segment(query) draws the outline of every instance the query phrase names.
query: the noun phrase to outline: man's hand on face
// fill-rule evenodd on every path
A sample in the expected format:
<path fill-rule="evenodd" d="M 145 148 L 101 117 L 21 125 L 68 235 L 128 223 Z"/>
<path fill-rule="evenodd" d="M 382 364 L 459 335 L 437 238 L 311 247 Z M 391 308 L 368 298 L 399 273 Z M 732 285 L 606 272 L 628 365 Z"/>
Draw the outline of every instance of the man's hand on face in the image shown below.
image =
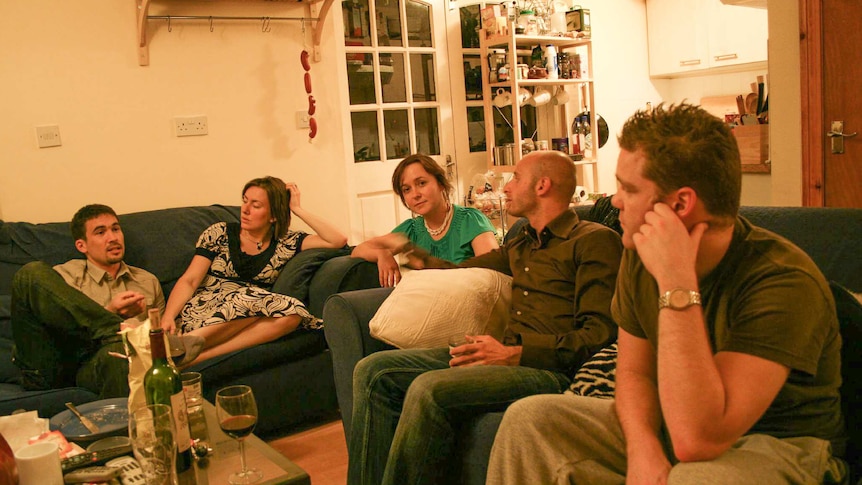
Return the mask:
<path fill-rule="evenodd" d="M 131 318 L 143 313 L 146 309 L 146 302 L 145 297 L 142 293 L 131 291 L 127 291 L 116 294 L 105 308 L 109 311 L 117 314 L 124 318 Z"/>
<path fill-rule="evenodd" d="M 689 279 L 694 270 L 699 246 L 702 237 L 707 228 L 707 223 L 697 223 L 689 233 L 684 223 L 672 208 L 666 204 L 660 202 L 655 204 L 653 210 L 645 214 L 644 223 L 632 237 L 638 254 L 647 269 L 662 287 L 664 282 L 678 282 Z"/>
<path fill-rule="evenodd" d="M 486 365 L 501 365 L 516 366 L 520 364 L 521 351 L 522 347 L 518 346 L 506 346 L 494 338 L 488 335 L 472 336 L 472 342 L 453 348 L 449 353 L 454 356 L 450 361 L 450 367 Z"/>

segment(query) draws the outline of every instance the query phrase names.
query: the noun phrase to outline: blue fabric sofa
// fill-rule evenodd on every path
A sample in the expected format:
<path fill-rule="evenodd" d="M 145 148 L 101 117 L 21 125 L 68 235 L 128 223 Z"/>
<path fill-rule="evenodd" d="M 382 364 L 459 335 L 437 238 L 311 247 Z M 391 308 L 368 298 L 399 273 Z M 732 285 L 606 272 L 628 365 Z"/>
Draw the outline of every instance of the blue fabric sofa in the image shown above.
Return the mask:
<path fill-rule="evenodd" d="M 828 279 L 856 293 L 862 292 L 862 209 L 793 208 L 785 207 L 743 207 L 740 212 L 754 224 L 773 231 L 791 240 L 809 254 Z M 371 337 L 368 328 L 368 323 L 391 289 L 378 288 L 343 293 L 331 296 L 324 307 L 325 335 L 333 357 L 336 386 L 346 435 L 350 435 L 353 391 L 352 380 L 353 368 L 360 359 L 371 353 L 392 347 Z M 489 454 L 503 413 L 486 413 L 465 424 L 458 434 L 460 442 L 455 447 L 460 453 L 456 461 L 449 467 L 452 475 L 449 483 L 484 484 Z M 862 309 L 857 302 L 843 299 L 837 303 L 844 323 L 850 327 L 849 333 L 861 338 L 846 339 L 844 367 L 845 375 L 861 367 L 862 343 Z M 862 386 L 846 379 L 842 392 L 847 409 L 858 409 L 853 403 L 862 400 Z M 855 454 L 854 443 L 862 444 L 862 433 L 853 413 L 846 413 L 851 437 L 849 452 Z M 577 207 L 580 218 L 590 220 L 589 207 Z"/>
<path fill-rule="evenodd" d="M 205 397 L 213 402 L 217 389 L 232 384 L 247 384 L 253 388 L 258 402 L 260 418 L 255 433 L 272 435 L 310 421 L 337 415 L 337 404 L 330 354 L 321 331 L 297 331 L 278 340 L 204 362 L 191 369 L 202 372 Z M 95 400 L 97 395 L 70 382 L 67 387 L 45 391 L 25 391 L 20 385 L 20 373 L 11 361 L 11 342 L 10 305 L 12 276 L 22 265 L 34 260 L 42 260 L 52 265 L 83 256 L 74 248 L 68 222 L 38 224 L 0 221 L 0 415 L 6 415 L 20 409 L 38 411 L 40 416 L 48 418 L 65 409 L 64 402 L 79 404 Z M 154 273 L 162 284 L 166 297 L 191 260 L 196 242 L 203 229 L 218 221 L 239 222 L 239 207 L 214 205 L 157 210 L 119 215 L 127 246 L 126 262 Z M 321 316 L 327 296 L 343 291 L 379 287 L 376 266 L 347 256 L 349 249 L 315 249 L 299 253 L 285 268 L 273 290 L 304 300 L 313 315 Z"/>

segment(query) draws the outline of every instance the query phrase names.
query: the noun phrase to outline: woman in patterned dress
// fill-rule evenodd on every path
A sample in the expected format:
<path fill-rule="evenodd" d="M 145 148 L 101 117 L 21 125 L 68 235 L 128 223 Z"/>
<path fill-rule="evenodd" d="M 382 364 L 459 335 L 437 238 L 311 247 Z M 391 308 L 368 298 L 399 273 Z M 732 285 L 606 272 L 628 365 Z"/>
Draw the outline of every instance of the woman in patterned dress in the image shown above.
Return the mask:
<path fill-rule="evenodd" d="M 199 238 L 192 261 L 171 292 L 162 321 L 163 328 L 167 331 L 201 336 L 205 339 L 204 350 L 190 365 L 221 355 L 277 339 L 299 328 L 320 328 L 320 320 L 310 314 L 298 299 L 269 291 L 284 266 L 299 251 L 314 248 L 340 248 L 346 244 L 346 237 L 337 229 L 301 207 L 298 185 L 272 177 L 263 177 L 249 181 L 242 190 L 241 223 L 216 223 L 205 230 Z M 290 230 L 291 212 L 306 223 L 316 234 Z"/>
<path fill-rule="evenodd" d="M 391 233 L 370 239 L 358 245 L 352 252 L 352 256 L 377 263 L 381 287 L 393 287 L 401 278 L 400 268 L 394 256 L 399 253 L 408 241 L 426 250 L 433 256 L 455 263 L 489 252 L 499 247 L 492 224 L 482 212 L 474 208 L 463 207 L 451 203 L 450 196 L 453 188 L 444 171 L 431 157 L 420 154 L 413 154 L 402 160 L 392 174 L 392 188 L 399 196 L 403 204 L 418 216 L 400 223 Z"/>

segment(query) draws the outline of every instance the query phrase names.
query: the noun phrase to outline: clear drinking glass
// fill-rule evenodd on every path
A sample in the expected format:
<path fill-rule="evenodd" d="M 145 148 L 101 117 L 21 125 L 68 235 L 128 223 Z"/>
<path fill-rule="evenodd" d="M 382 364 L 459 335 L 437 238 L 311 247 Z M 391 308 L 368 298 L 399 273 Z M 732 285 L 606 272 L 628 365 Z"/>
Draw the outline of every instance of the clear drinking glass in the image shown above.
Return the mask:
<path fill-rule="evenodd" d="M 229 482 L 234 485 L 249 484 L 259 481 L 263 476 L 259 470 L 247 467 L 244 444 L 244 439 L 253 432 L 256 423 L 258 413 L 254 396 L 250 387 L 245 385 L 236 385 L 220 389 L 216 395 L 216 408 L 218 421 L 223 432 L 229 436 L 239 441 L 241 464 L 241 470 L 230 475 Z"/>
<path fill-rule="evenodd" d="M 170 406 L 162 404 L 154 404 L 140 407 L 129 415 L 129 433 L 134 455 L 143 470 L 146 485 L 176 485 L 176 446 L 173 420 Z"/>

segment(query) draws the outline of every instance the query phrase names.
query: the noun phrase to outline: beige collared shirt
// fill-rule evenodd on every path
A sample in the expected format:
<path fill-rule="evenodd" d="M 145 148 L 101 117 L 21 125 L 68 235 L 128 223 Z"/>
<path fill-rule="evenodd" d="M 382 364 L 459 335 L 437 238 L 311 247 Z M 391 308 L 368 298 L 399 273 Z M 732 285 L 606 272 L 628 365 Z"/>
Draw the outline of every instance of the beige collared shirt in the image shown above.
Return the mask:
<path fill-rule="evenodd" d="M 135 291 L 145 295 L 147 308 L 158 308 L 163 312 L 165 308 L 165 300 L 160 283 L 154 275 L 142 269 L 127 265 L 123 261 L 115 279 L 104 270 L 94 265 L 90 265 L 86 259 L 75 259 L 53 267 L 63 278 L 67 284 L 77 289 L 104 307 L 119 293 L 127 291 Z M 146 312 L 142 312 L 136 319 L 142 321 L 147 318 Z"/>

